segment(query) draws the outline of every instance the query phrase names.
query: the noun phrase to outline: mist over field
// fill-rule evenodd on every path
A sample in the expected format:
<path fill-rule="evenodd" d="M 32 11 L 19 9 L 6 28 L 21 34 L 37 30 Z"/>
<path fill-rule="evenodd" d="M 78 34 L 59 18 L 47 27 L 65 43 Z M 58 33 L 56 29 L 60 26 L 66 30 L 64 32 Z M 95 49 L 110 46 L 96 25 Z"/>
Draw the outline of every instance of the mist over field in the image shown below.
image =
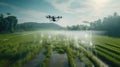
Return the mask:
<path fill-rule="evenodd" d="M 0 67 L 120 67 L 120 29 L 120 10 L 119 5 L 120 7 L 120 1 L 118 0 L 64 0 L 0 0 Z"/>

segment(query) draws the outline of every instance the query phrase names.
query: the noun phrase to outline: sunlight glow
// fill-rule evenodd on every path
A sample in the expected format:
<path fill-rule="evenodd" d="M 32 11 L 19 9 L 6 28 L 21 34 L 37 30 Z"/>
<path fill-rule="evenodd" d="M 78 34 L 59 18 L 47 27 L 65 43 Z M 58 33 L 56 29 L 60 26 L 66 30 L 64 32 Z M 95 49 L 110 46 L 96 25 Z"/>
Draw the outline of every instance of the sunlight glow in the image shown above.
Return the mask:
<path fill-rule="evenodd" d="M 85 34 L 85 38 L 88 38 L 90 36 L 87 34 Z"/>
<path fill-rule="evenodd" d="M 104 12 L 102 11 L 104 11 L 106 6 L 107 6 L 110 1 L 111 0 L 91 0 L 92 6 L 93 7 L 95 11 L 94 14 L 100 15 L 100 14 Z"/>
<path fill-rule="evenodd" d="M 93 46 L 93 44 L 94 43 L 90 42 L 90 46 Z"/>
<path fill-rule="evenodd" d="M 103 4 L 108 2 L 110 0 L 92 0 L 97 4 Z"/>
<path fill-rule="evenodd" d="M 41 37 L 44 37 L 44 34 L 41 33 Z"/>

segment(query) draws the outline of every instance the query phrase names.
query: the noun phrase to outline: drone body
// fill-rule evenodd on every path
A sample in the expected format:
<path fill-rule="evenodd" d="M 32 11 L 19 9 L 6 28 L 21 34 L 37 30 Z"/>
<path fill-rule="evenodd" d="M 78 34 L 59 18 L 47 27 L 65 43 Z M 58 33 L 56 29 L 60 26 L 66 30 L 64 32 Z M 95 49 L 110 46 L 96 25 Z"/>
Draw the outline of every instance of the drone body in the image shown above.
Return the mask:
<path fill-rule="evenodd" d="M 56 16 L 58 17 L 48 15 L 48 16 L 45 17 L 47 18 L 51 21 L 56 22 L 63 17 L 61 16 Z"/>

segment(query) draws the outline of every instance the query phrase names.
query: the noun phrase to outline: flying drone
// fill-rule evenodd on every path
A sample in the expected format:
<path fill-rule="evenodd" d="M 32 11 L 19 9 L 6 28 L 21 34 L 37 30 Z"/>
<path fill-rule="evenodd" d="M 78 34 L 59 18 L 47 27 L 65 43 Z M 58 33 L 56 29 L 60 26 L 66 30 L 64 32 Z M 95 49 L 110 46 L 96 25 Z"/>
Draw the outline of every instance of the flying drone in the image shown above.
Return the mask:
<path fill-rule="evenodd" d="M 59 16 L 55 17 L 57 16 L 52 16 L 49 15 L 45 17 L 47 18 L 51 21 L 56 22 L 63 17 L 61 16 Z"/>

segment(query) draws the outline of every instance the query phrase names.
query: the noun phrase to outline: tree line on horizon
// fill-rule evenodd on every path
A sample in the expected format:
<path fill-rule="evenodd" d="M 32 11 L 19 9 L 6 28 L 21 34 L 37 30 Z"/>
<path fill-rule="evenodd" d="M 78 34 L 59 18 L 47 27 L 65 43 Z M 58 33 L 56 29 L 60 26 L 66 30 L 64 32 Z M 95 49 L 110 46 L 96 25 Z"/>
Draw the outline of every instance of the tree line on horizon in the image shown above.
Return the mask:
<path fill-rule="evenodd" d="M 16 16 L 12 16 L 10 13 L 6 13 L 7 17 L 6 15 L 6 18 L 4 14 L 0 14 L 0 32 L 11 32 L 11 33 L 15 31 L 18 20 Z"/>
<path fill-rule="evenodd" d="M 2 14 L 1 12 L 0 17 L 0 33 L 12 33 L 17 31 L 21 32 L 22 31 L 27 31 L 40 30 L 50 30 L 48 29 L 53 30 L 51 29 L 56 30 L 64 29 L 64 28 L 54 23 L 41 23 L 33 22 L 29 22 L 19 23 L 18 25 L 18 18 L 17 17 L 10 14 L 11 13 Z"/>
<path fill-rule="evenodd" d="M 91 22 L 87 21 L 90 23 L 89 26 L 85 25 L 79 25 L 67 26 L 66 29 L 69 30 L 95 30 L 99 31 L 97 30 L 101 31 L 105 31 L 108 33 L 106 34 L 113 35 L 119 35 L 120 37 L 120 30 L 119 32 L 120 26 L 120 17 L 116 12 L 112 15 L 107 17 L 102 18 L 104 19 L 99 19 L 95 21 Z M 26 30 L 30 31 L 28 30 L 34 30 L 38 29 L 37 30 L 41 28 L 43 29 L 45 28 L 49 29 L 49 27 L 53 27 L 51 29 L 59 27 L 59 29 L 65 29 L 59 26 L 60 25 L 50 24 L 43 24 L 33 23 L 29 23 L 17 24 L 18 22 L 18 20 L 16 16 L 13 16 L 9 13 L 5 14 L 8 16 L 6 16 L 2 14 L 0 14 L 0 32 L 14 32 L 20 30 L 21 30 L 21 29 L 26 31 Z"/>
<path fill-rule="evenodd" d="M 120 37 L 120 29 L 119 31 L 120 27 L 120 17 L 116 12 L 112 15 L 107 17 L 102 18 L 104 19 L 99 19 L 95 21 L 91 22 L 87 21 L 90 23 L 89 26 L 85 25 L 79 25 L 67 26 L 67 29 L 70 30 L 93 30 L 102 31 L 106 31 L 108 35 L 119 35 Z"/>

